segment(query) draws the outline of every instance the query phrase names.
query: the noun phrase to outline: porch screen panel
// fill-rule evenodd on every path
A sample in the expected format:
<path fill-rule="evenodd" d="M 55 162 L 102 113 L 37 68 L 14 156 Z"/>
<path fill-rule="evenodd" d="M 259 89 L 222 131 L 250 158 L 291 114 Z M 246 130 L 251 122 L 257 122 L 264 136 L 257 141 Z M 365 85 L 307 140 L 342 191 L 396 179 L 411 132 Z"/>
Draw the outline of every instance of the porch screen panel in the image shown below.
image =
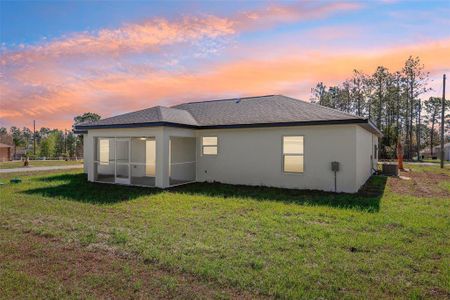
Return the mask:
<path fill-rule="evenodd" d="M 115 170 L 115 142 L 114 138 L 100 137 L 95 139 L 95 145 L 94 168 L 94 177 L 96 181 L 105 182 L 114 182 Z"/>
<path fill-rule="evenodd" d="M 170 185 L 175 185 L 195 181 L 196 177 L 196 142 L 195 138 L 183 137 L 171 137 L 170 142 L 169 160 L 170 164 L 169 175 L 169 181 Z"/>
<path fill-rule="evenodd" d="M 156 145 L 154 137 L 141 137 L 137 138 L 131 138 L 131 184 L 140 185 L 151 186 L 155 186 L 155 176 L 156 154 Z"/>

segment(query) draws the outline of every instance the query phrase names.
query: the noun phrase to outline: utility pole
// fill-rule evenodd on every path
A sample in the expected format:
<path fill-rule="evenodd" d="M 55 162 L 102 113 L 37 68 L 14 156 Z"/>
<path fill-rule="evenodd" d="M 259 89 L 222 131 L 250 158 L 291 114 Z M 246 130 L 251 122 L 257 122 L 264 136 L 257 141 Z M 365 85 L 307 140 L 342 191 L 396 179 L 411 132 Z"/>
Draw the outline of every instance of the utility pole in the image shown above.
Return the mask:
<path fill-rule="evenodd" d="M 444 168 L 444 140 L 445 114 L 445 90 L 446 80 L 446 76 L 444 73 L 443 78 L 443 88 L 442 103 L 441 122 L 441 147 L 440 152 L 441 150 L 440 156 L 441 160 L 440 165 L 441 168 Z"/>
<path fill-rule="evenodd" d="M 36 135 L 35 120 L 33 120 L 33 153 L 35 157 L 36 154 Z"/>
<path fill-rule="evenodd" d="M 419 97 L 418 102 L 419 100 L 418 107 L 418 118 L 417 135 L 417 159 L 420 163 L 421 159 L 420 152 L 420 139 L 421 121 L 421 100 Z"/>

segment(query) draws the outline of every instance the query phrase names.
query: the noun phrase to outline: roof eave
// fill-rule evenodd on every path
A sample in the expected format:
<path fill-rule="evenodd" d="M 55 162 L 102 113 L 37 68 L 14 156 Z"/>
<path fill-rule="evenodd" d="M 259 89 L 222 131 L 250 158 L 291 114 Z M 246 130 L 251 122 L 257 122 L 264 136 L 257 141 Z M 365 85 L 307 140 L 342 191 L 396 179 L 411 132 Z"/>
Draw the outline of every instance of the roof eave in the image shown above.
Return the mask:
<path fill-rule="evenodd" d="M 88 132 L 87 130 L 75 129 L 73 131 L 74 134 L 87 134 Z"/>
<path fill-rule="evenodd" d="M 87 130 L 92 129 L 104 129 L 127 128 L 133 128 L 150 127 L 163 126 L 196 129 L 215 129 L 238 128 L 250 128 L 273 127 L 300 126 L 325 125 L 357 124 L 368 124 L 368 130 L 379 136 L 382 136 L 381 132 L 377 129 L 375 125 L 367 119 L 359 118 L 354 119 L 334 120 L 323 120 L 305 121 L 283 122 L 260 123 L 242 124 L 207 125 L 200 126 L 198 125 L 183 124 L 170 122 L 145 122 L 141 123 L 119 124 L 89 125 L 80 126 L 80 125 L 75 126 L 75 133 L 87 133 Z"/>
<path fill-rule="evenodd" d="M 106 129 L 127 128 L 131 128 L 152 127 L 165 126 L 172 127 L 191 128 L 195 128 L 199 127 L 195 125 L 184 124 L 169 122 L 143 122 L 141 123 L 118 124 L 107 124 L 91 125 L 87 125 L 81 126 L 79 125 L 75 126 L 75 131 L 86 131 L 90 129 Z"/>
<path fill-rule="evenodd" d="M 368 119 L 364 119 L 368 122 L 367 123 L 368 128 L 365 128 L 369 131 L 373 133 L 379 137 L 380 138 L 384 137 L 382 133 L 372 121 Z"/>

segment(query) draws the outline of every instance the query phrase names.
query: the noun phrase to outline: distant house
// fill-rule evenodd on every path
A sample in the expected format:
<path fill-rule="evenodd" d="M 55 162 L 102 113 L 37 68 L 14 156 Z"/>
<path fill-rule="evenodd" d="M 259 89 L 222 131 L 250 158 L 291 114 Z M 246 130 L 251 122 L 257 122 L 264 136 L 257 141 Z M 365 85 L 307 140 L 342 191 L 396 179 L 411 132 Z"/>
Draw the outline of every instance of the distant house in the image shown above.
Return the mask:
<path fill-rule="evenodd" d="M 430 147 L 426 147 L 420 151 L 421 159 L 437 159 L 438 154 L 434 149 L 436 148 L 433 148 L 433 154 L 431 154 L 431 149 Z"/>
<path fill-rule="evenodd" d="M 378 138 L 382 133 L 367 119 L 329 108 L 280 95 L 265 96 L 195 102 L 168 107 L 158 106 L 105 119 L 95 122 L 78 124 L 75 128 L 76 133 L 84 134 L 84 162 L 89 181 L 145 186 L 153 186 L 164 188 L 191 182 L 215 181 L 223 183 L 332 191 L 355 193 L 372 174 L 377 162 Z M 336 173 L 332 169 L 332 161 L 337 168 Z"/>
<path fill-rule="evenodd" d="M 446 143 L 445 145 L 444 143 L 444 160 L 450 161 L 450 143 Z M 434 149 L 434 155 L 437 156 L 438 159 L 440 159 L 441 152 L 441 148 L 440 146 L 436 146 Z"/>
<path fill-rule="evenodd" d="M 22 148 L 19 148 L 17 147 L 13 154 L 13 159 L 16 160 L 20 160 L 24 158 L 26 156 L 27 150 L 21 147 Z"/>
<path fill-rule="evenodd" d="M 12 150 L 14 147 L 14 146 L 2 143 L 0 143 L 0 160 L 1 162 L 10 161 L 12 158 Z"/>

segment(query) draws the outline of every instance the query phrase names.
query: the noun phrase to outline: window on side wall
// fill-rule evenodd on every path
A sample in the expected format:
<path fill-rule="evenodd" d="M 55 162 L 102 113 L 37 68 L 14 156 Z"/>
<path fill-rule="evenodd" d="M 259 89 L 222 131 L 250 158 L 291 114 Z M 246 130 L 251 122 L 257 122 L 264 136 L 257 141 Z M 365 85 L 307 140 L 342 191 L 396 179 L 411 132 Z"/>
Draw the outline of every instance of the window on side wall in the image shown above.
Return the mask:
<path fill-rule="evenodd" d="M 304 136 L 283 136 L 283 172 L 288 173 L 303 173 L 304 169 Z"/>
<path fill-rule="evenodd" d="M 202 154 L 205 155 L 217 155 L 218 153 L 218 138 L 216 137 L 202 137 Z"/>

